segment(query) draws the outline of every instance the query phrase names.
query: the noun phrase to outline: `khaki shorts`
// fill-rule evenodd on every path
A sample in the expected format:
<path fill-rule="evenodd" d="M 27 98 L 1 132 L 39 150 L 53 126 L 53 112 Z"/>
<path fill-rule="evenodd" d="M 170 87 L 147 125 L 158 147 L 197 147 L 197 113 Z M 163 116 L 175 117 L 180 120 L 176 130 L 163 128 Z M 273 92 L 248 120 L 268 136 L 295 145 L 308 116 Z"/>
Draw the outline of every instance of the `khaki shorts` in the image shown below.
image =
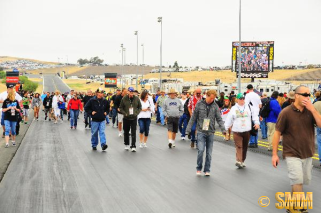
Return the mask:
<path fill-rule="evenodd" d="M 118 113 L 118 122 L 122 123 L 123 121 L 123 116 L 124 118 L 123 114 Z"/>
<path fill-rule="evenodd" d="M 300 159 L 301 158 L 291 157 L 286 157 L 286 162 L 288 170 L 288 176 L 290 180 L 290 184 L 293 185 L 301 184 L 308 185 L 309 185 L 310 181 L 311 181 L 312 165 L 312 158 Z"/>

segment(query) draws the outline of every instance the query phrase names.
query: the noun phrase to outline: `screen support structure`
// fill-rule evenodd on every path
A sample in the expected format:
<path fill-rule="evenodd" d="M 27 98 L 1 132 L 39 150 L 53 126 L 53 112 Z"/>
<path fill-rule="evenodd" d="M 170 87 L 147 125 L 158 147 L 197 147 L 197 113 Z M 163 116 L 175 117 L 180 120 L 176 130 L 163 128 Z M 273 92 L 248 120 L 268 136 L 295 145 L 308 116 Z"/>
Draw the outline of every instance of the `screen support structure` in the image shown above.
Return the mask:
<path fill-rule="evenodd" d="M 239 72 L 238 79 L 238 90 L 240 94 L 241 92 L 241 45 L 242 47 L 241 42 L 241 0 L 239 2 L 239 55 L 238 59 L 239 57 L 238 64 L 238 74 Z"/>

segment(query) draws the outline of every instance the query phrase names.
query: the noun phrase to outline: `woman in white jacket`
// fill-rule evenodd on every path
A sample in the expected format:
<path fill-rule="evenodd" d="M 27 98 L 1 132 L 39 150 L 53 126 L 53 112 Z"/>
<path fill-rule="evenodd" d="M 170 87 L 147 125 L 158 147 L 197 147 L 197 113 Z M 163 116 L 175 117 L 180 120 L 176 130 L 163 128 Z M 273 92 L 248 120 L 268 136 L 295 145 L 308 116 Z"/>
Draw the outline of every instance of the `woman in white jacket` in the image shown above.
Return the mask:
<path fill-rule="evenodd" d="M 237 98 L 237 103 L 231 109 L 225 122 L 225 129 L 228 130 L 232 125 L 232 130 L 235 143 L 236 151 L 236 163 L 235 165 L 239 168 L 245 168 L 244 160 L 245 162 L 247 152 L 250 135 L 250 131 L 252 128 L 252 121 L 253 119 L 255 129 L 258 129 L 260 123 L 258 117 L 255 110 L 251 110 L 249 105 L 245 105 L 244 95 L 241 93 L 239 93 L 236 98 Z"/>
<path fill-rule="evenodd" d="M 57 91 L 56 89 L 55 94 L 52 101 L 52 107 L 54 111 L 55 124 L 57 123 L 58 119 L 60 116 L 60 109 L 58 105 L 58 102 L 62 102 L 64 101 L 58 90 Z"/>
<path fill-rule="evenodd" d="M 150 126 L 152 113 L 155 113 L 155 109 L 154 105 L 153 100 L 149 98 L 147 89 L 146 91 L 145 89 L 141 94 L 140 101 L 141 101 L 142 109 L 138 116 L 138 122 L 140 129 L 140 148 L 145 148 L 147 147 L 146 143 L 148 138 L 149 132 L 149 128 Z"/>

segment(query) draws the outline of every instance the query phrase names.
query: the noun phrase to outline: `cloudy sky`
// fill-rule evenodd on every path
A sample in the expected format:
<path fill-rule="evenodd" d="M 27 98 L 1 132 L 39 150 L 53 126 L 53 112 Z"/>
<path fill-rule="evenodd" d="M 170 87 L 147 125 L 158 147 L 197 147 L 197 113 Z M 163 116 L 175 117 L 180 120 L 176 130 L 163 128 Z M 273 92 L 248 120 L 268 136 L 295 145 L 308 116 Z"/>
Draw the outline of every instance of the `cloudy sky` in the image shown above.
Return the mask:
<path fill-rule="evenodd" d="M 0 0 L 0 55 L 5 55 L 30 58 L 51 61 L 66 61 L 75 62 L 80 58 L 88 58 L 94 56 L 102 57 L 109 64 L 121 62 L 120 46 L 122 42 L 126 49 L 126 63 L 136 63 L 136 37 L 133 32 L 139 30 L 139 63 L 142 63 L 142 54 L 141 43 L 145 46 L 144 56 L 146 64 L 154 65 L 159 64 L 160 25 L 157 21 L 158 16 L 163 16 L 163 65 L 173 64 L 177 60 L 179 65 L 190 66 L 220 66 L 231 65 L 231 42 L 238 39 L 238 18 L 239 0 L 201 0 L 197 1 L 175 0 L 119 0 L 115 1 L 105 0 Z M 321 41 L 321 0 L 242 0 L 242 41 L 256 41 L 275 41 L 275 65 L 307 63 L 321 63 Z"/>

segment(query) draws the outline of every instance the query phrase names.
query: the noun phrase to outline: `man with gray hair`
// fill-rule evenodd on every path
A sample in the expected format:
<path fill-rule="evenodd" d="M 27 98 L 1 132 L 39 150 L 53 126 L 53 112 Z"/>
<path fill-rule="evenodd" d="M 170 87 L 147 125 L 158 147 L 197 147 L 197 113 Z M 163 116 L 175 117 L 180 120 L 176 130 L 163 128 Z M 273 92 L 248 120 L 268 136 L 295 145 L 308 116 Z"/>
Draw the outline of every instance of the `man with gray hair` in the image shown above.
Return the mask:
<path fill-rule="evenodd" d="M 303 192 L 303 184 L 307 185 L 311 182 L 312 162 L 312 157 L 314 156 L 315 148 L 315 125 L 321 128 L 321 116 L 317 110 L 316 110 L 311 102 L 310 97 L 311 96 L 309 88 L 302 86 L 298 86 L 295 91 L 295 102 L 281 111 L 277 120 L 273 141 L 273 146 L 272 165 L 276 168 L 279 162 L 278 151 L 278 146 L 281 134 L 283 137 L 283 157 L 286 162 L 288 170 L 288 175 L 292 188 L 292 192 Z M 301 197 L 297 197 L 297 201 L 301 199 Z M 297 196 L 295 193 L 293 196 Z"/>

